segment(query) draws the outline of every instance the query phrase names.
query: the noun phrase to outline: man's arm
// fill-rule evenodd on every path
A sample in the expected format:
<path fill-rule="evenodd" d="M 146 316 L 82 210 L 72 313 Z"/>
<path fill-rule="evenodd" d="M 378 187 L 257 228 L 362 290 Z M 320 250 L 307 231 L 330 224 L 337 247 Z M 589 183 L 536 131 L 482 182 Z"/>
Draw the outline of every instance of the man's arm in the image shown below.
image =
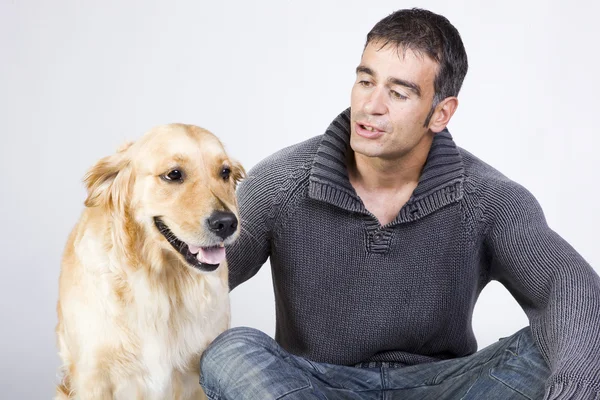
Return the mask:
<path fill-rule="evenodd" d="M 227 258 L 229 270 L 229 282 L 230 290 L 254 276 L 270 256 L 270 233 L 267 223 L 267 217 L 271 209 L 272 196 L 269 192 L 268 187 L 262 180 L 266 178 L 255 168 L 249 172 L 247 178 L 241 182 L 237 192 L 240 215 L 240 236 L 227 251 Z"/>
<path fill-rule="evenodd" d="M 596 399 L 600 394 L 600 278 L 585 260 L 564 240 L 548 227 L 541 208 L 535 198 L 525 189 L 512 182 L 507 189 L 493 194 L 498 197 L 494 217 L 486 238 L 486 243 L 491 256 L 491 278 L 499 281 L 509 290 L 522 307 L 529 318 L 534 337 L 543 355 L 550 364 L 551 374 L 546 386 L 545 400 L 556 399 Z"/>

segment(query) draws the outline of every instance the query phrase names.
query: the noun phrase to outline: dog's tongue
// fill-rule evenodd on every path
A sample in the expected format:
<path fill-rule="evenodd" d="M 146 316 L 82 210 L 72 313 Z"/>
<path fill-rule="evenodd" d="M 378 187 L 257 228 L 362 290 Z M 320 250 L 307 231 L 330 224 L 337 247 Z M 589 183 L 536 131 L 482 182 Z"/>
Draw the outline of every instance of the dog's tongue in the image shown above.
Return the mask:
<path fill-rule="evenodd" d="M 200 248 L 200 249 L 197 255 L 197 259 L 201 262 L 207 264 L 214 264 L 212 265 L 220 264 L 224 260 L 226 256 L 226 252 L 224 247 L 215 247 L 211 248 Z"/>
<path fill-rule="evenodd" d="M 214 264 L 212 265 L 220 264 L 224 260 L 226 256 L 226 252 L 224 247 L 213 247 L 205 248 L 188 245 L 190 253 L 197 254 L 197 259 L 201 262 L 207 264 Z"/>

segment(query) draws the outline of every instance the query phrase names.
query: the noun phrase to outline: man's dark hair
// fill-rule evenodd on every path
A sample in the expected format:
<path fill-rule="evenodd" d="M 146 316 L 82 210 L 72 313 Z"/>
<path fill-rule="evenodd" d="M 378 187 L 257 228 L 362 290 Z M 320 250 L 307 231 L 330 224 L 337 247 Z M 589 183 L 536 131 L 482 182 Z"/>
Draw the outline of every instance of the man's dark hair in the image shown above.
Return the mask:
<path fill-rule="evenodd" d="M 365 46 L 373 42 L 380 43 L 382 47 L 389 44 L 395 45 L 401 50 L 411 50 L 416 53 L 426 55 L 438 63 L 439 69 L 434 81 L 434 88 L 435 92 L 432 109 L 426 121 L 427 126 L 434 108 L 445 98 L 451 96 L 457 96 L 459 92 L 468 69 L 468 64 L 466 52 L 458 30 L 444 17 L 427 10 L 415 8 L 396 11 L 377 23 L 368 34 Z"/>

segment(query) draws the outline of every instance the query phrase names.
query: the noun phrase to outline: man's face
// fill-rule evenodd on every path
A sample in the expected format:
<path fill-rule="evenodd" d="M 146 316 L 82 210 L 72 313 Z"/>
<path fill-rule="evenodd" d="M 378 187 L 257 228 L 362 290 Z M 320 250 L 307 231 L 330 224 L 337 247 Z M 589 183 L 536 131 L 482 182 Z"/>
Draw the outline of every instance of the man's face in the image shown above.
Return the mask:
<path fill-rule="evenodd" d="M 424 124 L 432 106 L 434 94 L 434 81 L 439 65 L 427 56 L 417 54 L 410 50 L 403 51 L 392 44 L 382 48 L 380 43 L 374 42 L 367 45 L 362 56 L 360 65 L 357 69 L 357 78 L 352 90 L 351 99 L 351 147 L 357 153 L 370 157 L 377 157 L 385 159 L 393 159 L 400 158 L 418 149 L 428 152 L 433 135 Z"/>

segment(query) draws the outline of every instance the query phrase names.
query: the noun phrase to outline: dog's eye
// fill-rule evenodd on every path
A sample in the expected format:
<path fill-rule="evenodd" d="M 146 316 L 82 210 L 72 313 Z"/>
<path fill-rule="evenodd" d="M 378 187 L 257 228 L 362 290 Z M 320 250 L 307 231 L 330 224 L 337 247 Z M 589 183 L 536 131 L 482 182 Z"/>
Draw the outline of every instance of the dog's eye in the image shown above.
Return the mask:
<path fill-rule="evenodd" d="M 224 166 L 221 171 L 220 173 L 221 177 L 225 180 L 228 180 L 230 176 L 231 172 L 231 171 L 230 167 L 226 166 Z"/>
<path fill-rule="evenodd" d="M 168 174 L 163 175 L 163 179 L 167 181 L 174 182 L 182 182 L 183 180 L 183 173 L 182 171 L 178 169 L 174 169 L 167 173 Z"/>

